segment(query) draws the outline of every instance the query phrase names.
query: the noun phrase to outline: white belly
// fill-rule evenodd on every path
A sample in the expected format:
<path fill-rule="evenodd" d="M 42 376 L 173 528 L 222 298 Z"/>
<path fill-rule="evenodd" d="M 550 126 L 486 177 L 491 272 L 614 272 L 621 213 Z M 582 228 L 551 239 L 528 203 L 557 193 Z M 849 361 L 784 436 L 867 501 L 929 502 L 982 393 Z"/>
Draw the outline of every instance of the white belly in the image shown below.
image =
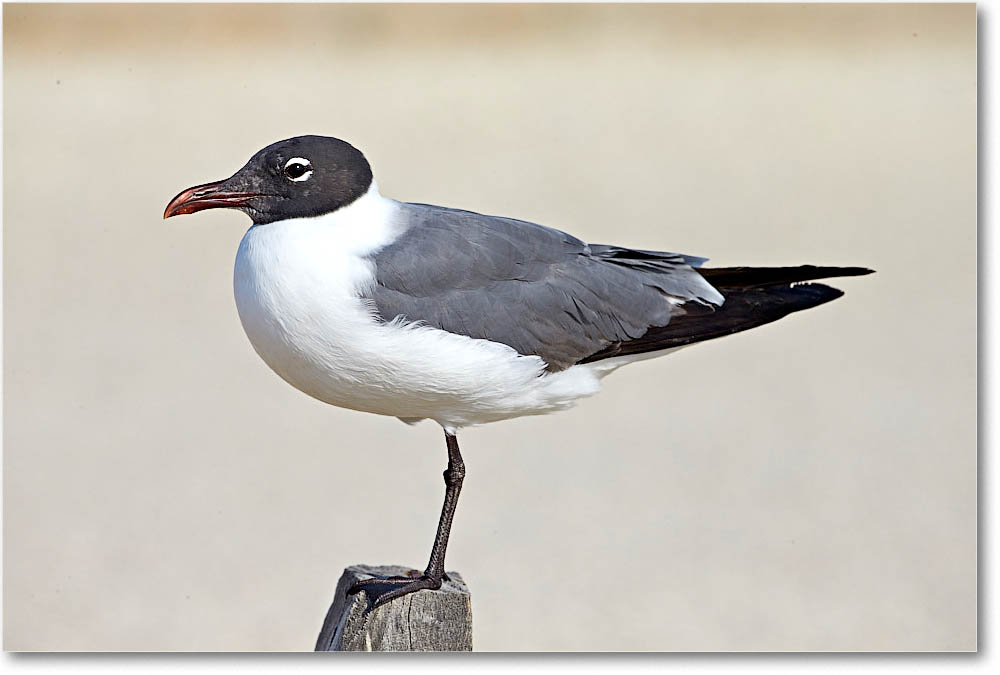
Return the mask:
<path fill-rule="evenodd" d="M 235 300 L 243 326 L 256 352 L 284 380 L 314 398 L 342 407 L 410 419 L 430 418 L 451 429 L 529 414 L 539 414 L 566 408 L 577 399 L 597 392 L 601 370 L 577 367 L 555 374 L 546 374 L 541 358 L 521 356 L 508 346 L 486 340 L 472 339 L 430 327 L 378 321 L 357 291 L 374 282 L 374 266 L 364 255 L 392 240 L 391 223 L 373 227 L 371 217 L 361 223 L 349 212 L 353 205 L 327 217 L 284 221 L 252 227 L 244 236 L 237 254 L 234 277 Z M 379 198 L 382 208 L 395 203 Z"/>

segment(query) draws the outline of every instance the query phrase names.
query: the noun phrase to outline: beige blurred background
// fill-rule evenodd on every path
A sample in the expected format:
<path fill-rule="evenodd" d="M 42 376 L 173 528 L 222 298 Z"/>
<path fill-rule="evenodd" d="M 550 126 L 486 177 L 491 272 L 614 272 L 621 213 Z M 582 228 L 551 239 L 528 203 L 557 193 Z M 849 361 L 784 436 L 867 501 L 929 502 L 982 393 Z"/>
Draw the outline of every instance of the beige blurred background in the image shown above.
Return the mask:
<path fill-rule="evenodd" d="M 838 281 L 846 298 L 763 328 L 622 370 L 606 380 L 604 393 L 565 413 L 471 429 L 460 436 L 469 470 L 447 560 L 472 587 L 477 650 L 971 650 L 976 645 L 976 17 L 970 4 L 907 6 L 109 6 L 4 5 L 4 647 L 9 650 L 311 650 L 341 568 L 355 562 L 425 565 L 440 506 L 445 455 L 440 429 L 323 406 L 280 381 L 254 354 L 240 327 L 230 290 L 233 258 L 248 219 L 219 210 L 162 222 L 164 204 L 186 186 L 228 176 L 265 144 L 304 132 L 340 136 L 366 151 L 385 195 L 524 218 L 566 229 L 586 240 L 710 256 L 716 265 L 853 264 L 877 268 L 876 276 Z"/>

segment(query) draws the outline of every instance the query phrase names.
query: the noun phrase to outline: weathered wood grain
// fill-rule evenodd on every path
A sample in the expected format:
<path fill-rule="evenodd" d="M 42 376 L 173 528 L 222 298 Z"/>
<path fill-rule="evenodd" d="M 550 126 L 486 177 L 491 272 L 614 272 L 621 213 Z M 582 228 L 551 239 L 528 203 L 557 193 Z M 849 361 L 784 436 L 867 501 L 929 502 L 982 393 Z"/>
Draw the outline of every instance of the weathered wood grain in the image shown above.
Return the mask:
<path fill-rule="evenodd" d="M 376 576 L 415 574 L 420 572 L 401 566 L 381 566 L 355 565 L 346 568 L 337 585 L 334 598 L 316 644 L 315 651 L 472 651 L 471 595 L 460 575 L 455 572 L 448 572 L 449 579 L 437 591 L 423 590 L 409 594 L 373 610 L 368 609 L 368 598 L 364 591 L 349 597 L 346 592 L 356 581 Z"/>

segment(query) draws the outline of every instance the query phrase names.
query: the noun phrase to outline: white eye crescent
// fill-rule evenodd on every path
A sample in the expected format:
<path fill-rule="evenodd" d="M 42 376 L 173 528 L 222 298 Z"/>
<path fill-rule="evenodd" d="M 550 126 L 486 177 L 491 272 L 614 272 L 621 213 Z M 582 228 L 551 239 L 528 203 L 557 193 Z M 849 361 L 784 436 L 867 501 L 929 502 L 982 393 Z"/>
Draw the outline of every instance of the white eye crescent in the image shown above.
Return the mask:
<path fill-rule="evenodd" d="M 295 182 L 307 180 L 313 173 L 311 162 L 307 159 L 299 157 L 293 157 L 286 162 L 282 171 L 288 179 Z"/>

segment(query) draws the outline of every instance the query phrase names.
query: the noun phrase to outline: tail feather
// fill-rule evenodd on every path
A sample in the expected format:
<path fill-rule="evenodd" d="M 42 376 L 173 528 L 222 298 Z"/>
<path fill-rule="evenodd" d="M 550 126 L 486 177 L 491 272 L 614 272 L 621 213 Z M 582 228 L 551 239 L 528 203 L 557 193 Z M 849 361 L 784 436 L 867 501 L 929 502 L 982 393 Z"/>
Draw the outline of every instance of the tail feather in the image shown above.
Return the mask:
<path fill-rule="evenodd" d="M 864 268 L 803 266 L 778 268 L 711 268 L 698 270 L 710 283 L 721 291 L 726 300 L 720 307 L 691 302 L 678 306 L 668 325 L 650 328 L 641 338 L 612 344 L 579 362 L 586 363 L 613 357 L 638 354 L 678 347 L 721 337 L 770 323 L 795 312 L 818 306 L 842 296 L 844 291 L 821 284 L 803 282 L 819 278 L 865 275 L 873 271 Z"/>

